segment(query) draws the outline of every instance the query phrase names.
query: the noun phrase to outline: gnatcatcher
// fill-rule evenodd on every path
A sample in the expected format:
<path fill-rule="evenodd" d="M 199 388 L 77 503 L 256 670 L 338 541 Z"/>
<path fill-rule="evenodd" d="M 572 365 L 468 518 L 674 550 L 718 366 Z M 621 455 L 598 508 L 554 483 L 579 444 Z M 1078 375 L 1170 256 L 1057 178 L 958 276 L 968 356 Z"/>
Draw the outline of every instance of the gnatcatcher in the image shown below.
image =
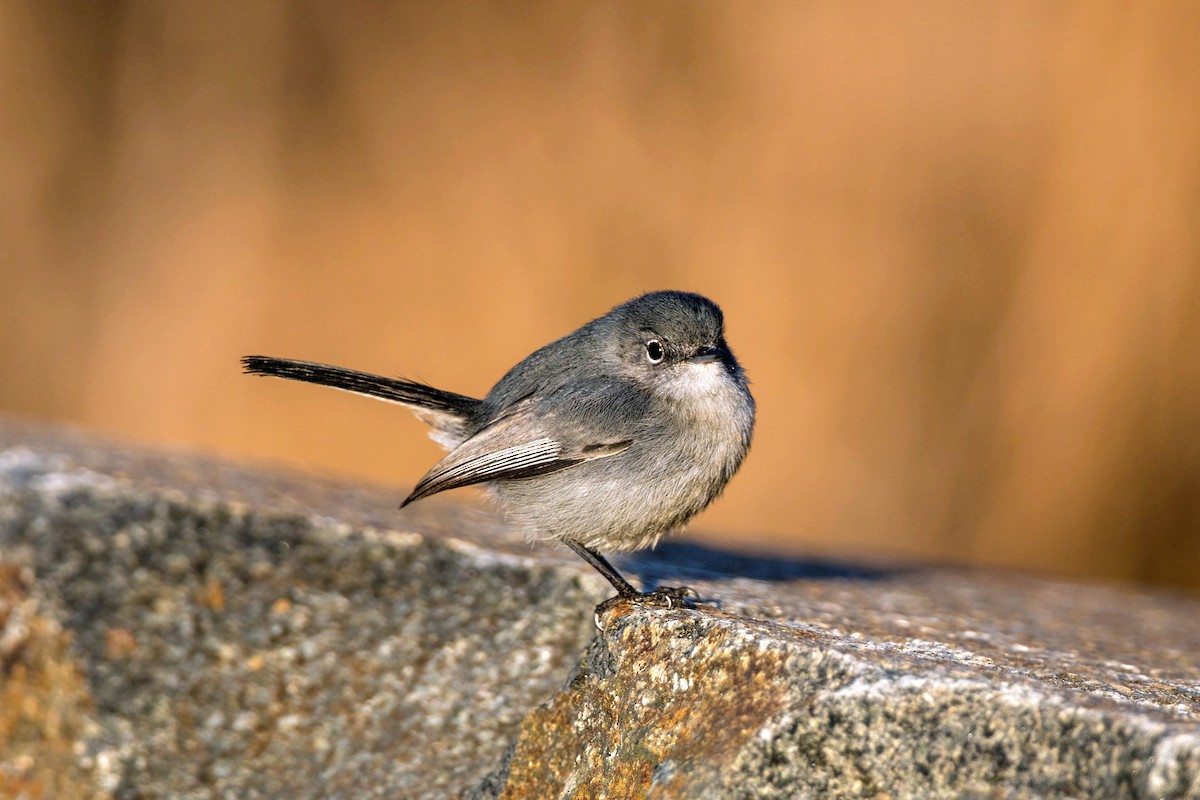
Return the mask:
<path fill-rule="evenodd" d="M 639 593 L 598 551 L 630 551 L 654 545 L 665 533 L 686 523 L 719 495 L 748 452 L 756 408 L 743 371 L 724 338 L 722 311 L 703 296 L 671 290 L 641 295 L 531 354 L 511 369 L 481 400 L 401 379 L 388 378 L 313 362 L 257 356 L 243 358 L 245 372 L 316 383 L 405 405 L 434 429 L 431 437 L 451 451 L 422 478 L 400 507 L 438 492 L 472 484 L 488 484 L 512 518 L 535 539 L 561 540 L 601 573 L 623 598 L 680 598 L 685 588 Z"/>

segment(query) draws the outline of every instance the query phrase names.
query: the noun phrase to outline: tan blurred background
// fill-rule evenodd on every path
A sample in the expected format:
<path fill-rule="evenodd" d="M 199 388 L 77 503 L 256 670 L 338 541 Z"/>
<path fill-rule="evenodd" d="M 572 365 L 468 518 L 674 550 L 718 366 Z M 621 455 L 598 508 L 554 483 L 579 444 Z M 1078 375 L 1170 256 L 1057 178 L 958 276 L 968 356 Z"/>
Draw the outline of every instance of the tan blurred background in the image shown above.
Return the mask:
<path fill-rule="evenodd" d="M 751 457 L 722 500 L 696 522 L 692 535 L 752 549 L 945 560 L 1200 587 L 1200 4 L 1139 3 L 1120 9 L 1096 3 L 893 4 L 616 2 L 602 5 L 258 2 L 11 2 L 0 7 L 0 411 L 161 442 L 293 462 L 404 485 L 417 479 L 440 453 L 419 423 L 397 408 L 318 388 L 242 377 L 237 359 L 248 352 L 300 357 L 415 378 L 477 396 L 524 354 L 641 291 L 671 287 L 704 292 L 725 307 L 731 342 L 752 378 L 761 416 Z"/>

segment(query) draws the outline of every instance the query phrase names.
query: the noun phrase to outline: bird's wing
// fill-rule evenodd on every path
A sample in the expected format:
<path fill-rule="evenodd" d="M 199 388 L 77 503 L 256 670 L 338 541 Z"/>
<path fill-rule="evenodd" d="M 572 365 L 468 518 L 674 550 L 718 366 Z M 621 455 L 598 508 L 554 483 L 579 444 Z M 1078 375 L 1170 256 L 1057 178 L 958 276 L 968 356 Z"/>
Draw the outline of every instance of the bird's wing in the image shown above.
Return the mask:
<path fill-rule="evenodd" d="M 615 455 L 629 448 L 634 440 L 615 438 L 611 441 L 587 441 L 573 433 L 551 432 L 544 419 L 539 418 L 531 402 L 524 400 L 460 445 L 431 469 L 419 482 L 400 507 L 442 491 L 468 485 L 498 480 L 508 480 L 532 477 L 562 470 L 583 462 Z"/>

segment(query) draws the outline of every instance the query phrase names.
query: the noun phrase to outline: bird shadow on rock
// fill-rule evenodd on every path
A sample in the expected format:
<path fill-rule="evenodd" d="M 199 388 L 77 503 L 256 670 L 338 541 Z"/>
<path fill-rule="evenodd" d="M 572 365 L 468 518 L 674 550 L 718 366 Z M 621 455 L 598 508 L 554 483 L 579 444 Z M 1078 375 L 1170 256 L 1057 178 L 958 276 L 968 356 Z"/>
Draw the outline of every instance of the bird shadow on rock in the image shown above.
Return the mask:
<path fill-rule="evenodd" d="M 647 589 L 689 581 L 719 581 L 725 579 L 740 578 L 770 582 L 788 582 L 798 580 L 877 580 L 894 576 L 907 570 L 902 567 L 887 567 L 869 566 L 842 560 L 788 556 L 777 554 L 755 554 L 724 549 L 693 542 L 679 541 L 660 544 L 656 549 L 619 556 L 620 567 L 638 575 Z"/>

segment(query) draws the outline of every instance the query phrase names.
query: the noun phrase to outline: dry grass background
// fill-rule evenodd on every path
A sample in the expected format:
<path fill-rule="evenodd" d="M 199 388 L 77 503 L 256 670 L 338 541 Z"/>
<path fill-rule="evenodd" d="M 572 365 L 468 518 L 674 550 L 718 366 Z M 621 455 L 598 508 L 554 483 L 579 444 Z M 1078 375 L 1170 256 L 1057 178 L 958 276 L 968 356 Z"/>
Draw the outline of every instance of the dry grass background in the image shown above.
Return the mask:
<path fill-rule="evenodd" d="M 396 408 L 319 389 L 241 377 L 237 357 L 254 352 L 323 360 L 481 394 L 520 356 L 637 293 L 667 287 L 705 292 L 725 307 L 732 344 L 753 378 L 761 416 L 751 457 L 722 500 L 696 523 L 696 535 L 762 549 L 894 555 L 1200 586 L 1200 4 L 1190 3 L 751 3 L 463 4 L 253 1 L 249 2 L 7 2 L 0 16 L 0 410 L 154 440 L 300 462 L 397 483 L 413 482 L 439 454 L 418 423 Z"/>

